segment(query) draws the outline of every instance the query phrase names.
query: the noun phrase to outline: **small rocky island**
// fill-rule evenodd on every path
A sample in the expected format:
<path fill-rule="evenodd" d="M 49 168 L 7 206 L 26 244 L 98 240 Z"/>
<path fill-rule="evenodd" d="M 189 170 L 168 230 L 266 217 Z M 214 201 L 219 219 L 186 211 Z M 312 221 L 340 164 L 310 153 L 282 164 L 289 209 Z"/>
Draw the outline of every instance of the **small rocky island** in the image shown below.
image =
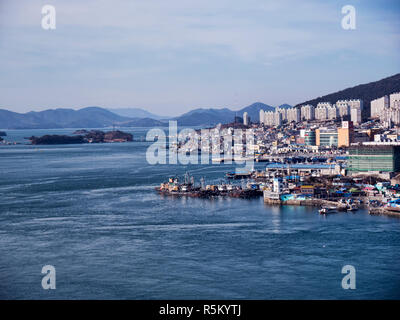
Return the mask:
<path fill-rule="evenodd" d="M 3 131 L 0 131 L 0 137 L 5 136 L 7 136 L 7 133 Z"/>
<path fill-rule="evenodd" d="M 79 130 L 74 132 L 74 134 L 79 133 L 79 135 L 70 136 L 68 135 L 45 135 L 41 137 L 37 137 L 33 136 L 29 138 L 29 139 L 33 145 L 42 145 L 65 144 L 71 144 L 94 143 L 101 143 L 124 142 L 128 142 L 133 141 L 133 135 L 129 133 L 124 132 L 117 130 L 113 131 L 105 132 L 98 130 L 93 130 L 89 131 L 83 130 Z"/>

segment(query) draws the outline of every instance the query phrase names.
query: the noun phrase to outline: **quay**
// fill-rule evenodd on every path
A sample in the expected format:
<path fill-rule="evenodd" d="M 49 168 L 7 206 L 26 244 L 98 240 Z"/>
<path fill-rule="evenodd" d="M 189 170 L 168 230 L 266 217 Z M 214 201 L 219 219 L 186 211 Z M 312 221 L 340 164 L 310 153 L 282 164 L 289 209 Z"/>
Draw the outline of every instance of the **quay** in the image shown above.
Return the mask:
<path fill-rule="evenodd" d="M 383 207 L 375 207 L 377 208 L 371 207 L 373 208 L 369 208 L 369 214 L 374 215 L 383 215 L 400 218 L 400 211 L 399 209 Z"/>

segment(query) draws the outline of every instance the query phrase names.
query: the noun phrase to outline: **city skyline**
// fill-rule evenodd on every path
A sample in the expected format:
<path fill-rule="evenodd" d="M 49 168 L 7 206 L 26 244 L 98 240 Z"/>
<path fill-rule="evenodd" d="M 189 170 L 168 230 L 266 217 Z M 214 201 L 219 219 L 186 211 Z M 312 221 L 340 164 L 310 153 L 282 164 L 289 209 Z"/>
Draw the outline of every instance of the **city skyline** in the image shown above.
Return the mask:
<path fill-rule="evenodd" d="M 196 108 L 242 107 L 256 101 L 276 106 L 286 103 L 291 105 L 360 83 L 367 83 L 396 73 L 400 66 L 399 44 L 400 24 L 395 16 L 400 5 L 394 1 L 385 0 L 385 6 L 363 1 L 351 1 L 356 10 L 357 24 L 355 30 L 345 30 L 341 28 L 342 7 L 348 4 L 340 0 L 326 3 L 311 0 L 296 4 L 296 10 L 292 9 L 292 0 L 269 4 L 259 0 L 245 3 L 221 1 L 217 3 L 209 1 L 193 4 L 183 4 L 178 1 L 163 3 L 156 1 L 123 3 L 89 2 L 84 8 L 76 1 L 63 2 L 57 1 L 3 2 L 0 7 L 0 58 L 5 61 L 0 68 L 0 84 L 2 88 L 1 108 L 17 112 L 39 111 L 51 108 L 80 108 L 93 105 L 109 108 L 136 107 L 167 116 L 181 114 Z M 46 4 L 54 5 L 57 13 L 57 30 L 42 30 L 41 25 L 41 7 Z"/>

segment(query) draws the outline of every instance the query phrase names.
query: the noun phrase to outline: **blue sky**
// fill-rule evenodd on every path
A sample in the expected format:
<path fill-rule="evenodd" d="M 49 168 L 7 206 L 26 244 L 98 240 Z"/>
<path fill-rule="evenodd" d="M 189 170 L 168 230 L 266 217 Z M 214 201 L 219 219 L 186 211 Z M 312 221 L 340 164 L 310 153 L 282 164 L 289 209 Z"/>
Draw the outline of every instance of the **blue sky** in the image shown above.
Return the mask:
<path fill-rule="evenodd" d="M 17 0 L 0 0 L 0 107 L 19 112 L 61 107 L 75 109 L 87 106 L 118 107 L 140 107 L 152 112 L 165 115 L 177 115 L 198 107 L 228 107 L 236 109 L 258 101 L 273 105 L 285 103 L 294 104 L 351 86 L 377 80 L 400 72 L 400 1 L 336 0 L 273 1 L 261 0 L 204 0 L 200 1 L 168 0 L 95 0 Z M 57 29 L 48 31 L 41 29 L 41 7 L 46 4 L 54 5 L 57 13 Z M 351 4 L 356 8 L 356 30 L 345 30 L 341 28 L 342 6 Z"/>

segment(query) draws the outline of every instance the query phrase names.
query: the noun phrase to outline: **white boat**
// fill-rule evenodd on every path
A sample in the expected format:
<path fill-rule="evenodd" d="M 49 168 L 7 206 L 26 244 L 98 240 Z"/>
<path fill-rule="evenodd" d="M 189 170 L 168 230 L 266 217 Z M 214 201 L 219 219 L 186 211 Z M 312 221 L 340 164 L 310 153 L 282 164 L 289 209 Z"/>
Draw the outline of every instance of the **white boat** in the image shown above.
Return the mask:
<path fill-rule="evenodd" d="M 324 215 L 328 214 L 335 213 L 337 212 L 337 208 L 335 207 L 323 207 L 319 210 L 319 214 L 323 214 Z"/>

